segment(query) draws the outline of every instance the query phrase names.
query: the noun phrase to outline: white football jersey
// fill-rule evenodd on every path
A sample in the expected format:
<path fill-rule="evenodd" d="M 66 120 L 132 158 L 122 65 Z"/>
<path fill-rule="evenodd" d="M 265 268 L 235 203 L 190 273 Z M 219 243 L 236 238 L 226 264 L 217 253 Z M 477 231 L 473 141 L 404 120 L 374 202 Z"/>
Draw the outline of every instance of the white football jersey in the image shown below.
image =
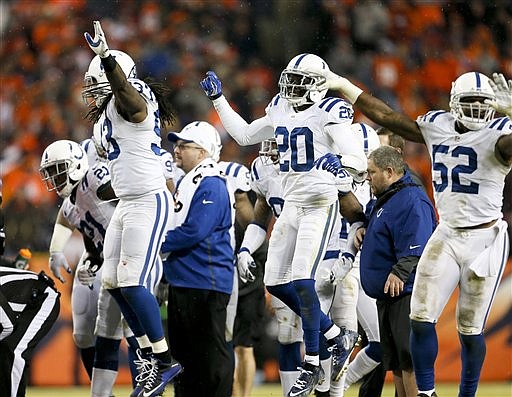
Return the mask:
<path fill-rule="evenodd" d="M 233 193 L 238 191 L 247 192 L 251 190 L 250 181 L 250 173 L 246 166 L 235 162 L 220 161 L 218 164 L 223 174 L 229 182 Z"/>
<path fill-rule="evenodd" d="M 284 200 L 281 193 L 282 187 L 282 176 L 279 172 L 278 167 L 280 165 L 268 164 L 264 163 L 261 157 L 257 157 L 252 163 L 251 168 L 251 188 L 259 195 L 265 197 L 267 203 L 276 218 L 280 215 L 284 204 Z"/>
<path fill-rule="evenodd" d="M 165 180 L 173 179 L 175 183 L 185 175 L 184 171 L 176 166 L 172 154 L 164 149 L 160 149 L 160 153 L 158 153 L 162 167 Z"/>
<path fill-rule="evenodd" d="M 352 106 L 340 98 L 326 98 L 312 105 L 308 109 L 298 112 L 292 107 L 288 101 L 281 99 L 278 94 L 266 108 L 267 116 L 271 121 L 278 146 L 280 161 L 280 171 L 283 175 L 283 198 L 287 201 L 303 206 L 311 206 L 330 205 L 338 198 L 338 192 L 333 175 L 324 171 L 319 171 L 314 168 L 314 162 L 320 157 L 329 152 L 342 154 L 355 153 L 362 156 L 360 145 L 354 139 L 350 128 L 353 118 Z"/>
<path fill-rule="evenodd" d="M 110 180 L 110 176 L 106 161 L 97 156 L 94 146 L 90 140 L 86 140 L 82 145 L 86 151 L 89 161 L 95 161 L 89 165 L 89 169 L 78 185 L 76 191 L 76 195 L 73 202 L 72 199 L 73 195 L 64 200 L 62 206 L 62 213 L 69 223 L 75 227 L 84 235 L 92 240 L 98 252 L 103 253 L 103 242 L 106 230 L 115 208 L 117 201 L 104 201 L 99 199 L 96 193 L 98 188 Z"/>
<path fill-rule="evenodd" d="M 106 110 L 99 119 L 98 123 L 101 129 L 101 146 L 107 151 L 109 161 L 108 165 L 112 180 L 112 186 L 118 198 L 137 197 L 166 189 L 165 179 L 162 170 L 159 154 L 161 149 L 160 122 L 158 114 L 158 105 L 155 96 L 147 84 L 137 79 L 128 79 L 129 83 L 137 89 L 145 99 L 147 106 L 147 117 L 142 123 L 132 123 L 125 120 L 117 111 L 115 107 L 115 98 L 109 101 Z"/>
<path fill-rule="evenodd" d="M 455 119 L 453 115 L 444 111 L 432 111 L 420 117 L 416 121 L 421 131 L 432 160 L 432 174 L 435 202 L 441 221 L 452 227 L 467 227 L 489 222 L 494 219 L 502 218 L 503 190 L 506 176 L 512 167 L 501 164 L 495 156 L 495 145 L 500 136 L 512 133 L 512 124 L 507 117 L 492 120 L 487 126 L 479 130 L 459 134 L 455 129 Z"/>

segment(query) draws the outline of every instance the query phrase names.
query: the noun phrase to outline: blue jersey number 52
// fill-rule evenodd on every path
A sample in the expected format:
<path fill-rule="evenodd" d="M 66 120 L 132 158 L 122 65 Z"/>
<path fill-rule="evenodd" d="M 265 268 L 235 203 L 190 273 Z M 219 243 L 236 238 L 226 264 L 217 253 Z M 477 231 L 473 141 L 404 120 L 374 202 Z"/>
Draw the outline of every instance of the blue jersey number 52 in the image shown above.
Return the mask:
<path fill-rule="evenodd" d="M 450 178 L 452 183 L 451 191 L 454 192 L 472 194 L 478 194 L 479 190 L 479 184 L 475 182 L 471 182 L 468 184 L 462 184 L 460 180 L 461 174 L 472 174 L 477 168 L 477 153 L 471 147 L 459 146 L 455 147 L 451 153 L 451 157 L 465 159 L 465 164 L 460 164 L 452 168 L 451 172 L 443 162 L 436 160 L 436 155 L 439 159 L 443 154 L 447 154 L 449 150 L 449 146 L 445 145 L 433 145 L 432 158 L 433 156 L 433 170 L 440 172 L 437 176 L 433 174 L 433 185 L 436 192 L 443 192 L 448 186 Z"/>

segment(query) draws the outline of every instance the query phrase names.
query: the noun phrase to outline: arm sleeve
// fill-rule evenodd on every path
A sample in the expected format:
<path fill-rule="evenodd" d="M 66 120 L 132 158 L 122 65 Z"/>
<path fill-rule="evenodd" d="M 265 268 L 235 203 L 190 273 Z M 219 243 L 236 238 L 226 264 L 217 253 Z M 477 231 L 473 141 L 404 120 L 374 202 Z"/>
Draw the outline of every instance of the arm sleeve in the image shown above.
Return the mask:
<path fill-rule="evenodd" d="M 236 142 L 242 146 L 257 144 L 266 139 L 274 137 L 274 131 L 270 119 L 266 116 L 255 120 L 249 124 L 237 113 L 232 108 L 224 96 L 221 97 L 212 101 L 225 129 Z"/>
<path fill-rule="evenodd" d="M 348 155 L 356 156 L 361 158 L 363 162 L 366 162 L 366 157 L 364 153 L 363 149 L 359 142 L 355 139 L 353 139 L 353 134 L 349 123 L 338 123 L 334 124 L 330 124 L 326 127 L 326 131 L 333 141 L 336 146 L 339 150 L 339 153 L 341 156 Z"/>
<path fill-rule="evenodd" d="M 210 235 L 218 224 L 218 219 L 223 215 L 223 207 L 229 210 L 230 206 L 229 197 L 225 183 L 220 177 L 204 177 L 194 195 L 185 221 L 175 229 L 169 231 L 163 244 L 161 250 L 164 253 L 183 249 L 191 247 L 200 242 Z"/>
<path fill-rule="evenodd" d="M 415 269 L 417 265 L 419 260 L 419 256 L 407 256 L 405 257 L 401 257 L 398 261 L 392 268 L 391 272 L 398 277 L 404 282 L 408 280 L 410 273 Z"/>

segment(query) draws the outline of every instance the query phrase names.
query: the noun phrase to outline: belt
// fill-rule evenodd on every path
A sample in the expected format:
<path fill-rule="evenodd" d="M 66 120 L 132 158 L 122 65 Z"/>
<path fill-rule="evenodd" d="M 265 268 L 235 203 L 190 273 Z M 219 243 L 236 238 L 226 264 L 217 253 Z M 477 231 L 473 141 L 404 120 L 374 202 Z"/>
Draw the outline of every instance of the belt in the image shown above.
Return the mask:
<path fill-rule="evenodd" d="M 458 230 L 477 229 L 482 229 L 490 227 L 496 223 L 497 219 L 491 221 L 477 225 L 470 226 L 464 227 L 460 227 L 454 228 Z"/>

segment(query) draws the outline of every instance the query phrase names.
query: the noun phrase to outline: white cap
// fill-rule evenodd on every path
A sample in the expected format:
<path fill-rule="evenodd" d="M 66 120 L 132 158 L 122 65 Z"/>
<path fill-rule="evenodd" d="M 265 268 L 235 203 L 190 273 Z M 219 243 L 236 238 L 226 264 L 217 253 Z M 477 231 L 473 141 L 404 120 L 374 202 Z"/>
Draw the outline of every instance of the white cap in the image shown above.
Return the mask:
<path fill-rule="evenodd" d="M 216 128 L 207 122 L 201 121 L 194 121 L 185 126 L 180 132 L 170 132 L 167 137 L 170 142 L 174 143 L 179 140 L 187 142 L 193 142 L 200 146 L 208 152 L 214 161 L 218 161 L 220 157 L 220 152 L 222 147 L 220 136 Z"/>

